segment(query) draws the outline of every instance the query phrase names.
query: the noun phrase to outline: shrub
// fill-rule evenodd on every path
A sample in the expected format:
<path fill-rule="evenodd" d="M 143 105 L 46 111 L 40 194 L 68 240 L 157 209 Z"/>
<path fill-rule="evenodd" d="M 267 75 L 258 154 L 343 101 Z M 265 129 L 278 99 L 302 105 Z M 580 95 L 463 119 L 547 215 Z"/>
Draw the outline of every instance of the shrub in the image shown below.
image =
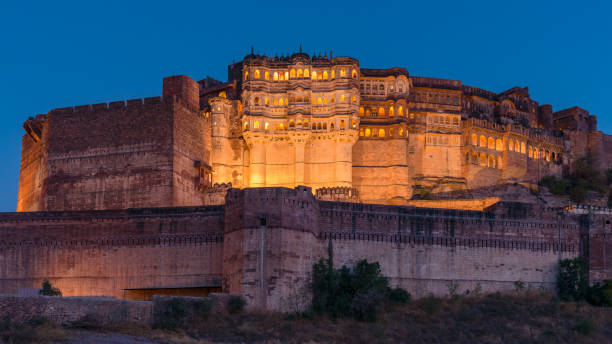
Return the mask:
<path fill-rule="evenodd" d="M 560 299 L 566 301 L 575 301 L 584 300 L 588 289 L 588 280 L 586 266 L 584 261 L 580 256 L 573 259 L 564 259 L 560 261 L 560 272 L 557 278 L 557 287 Z"/>
<path fill-rule="evenodd" d="M 597 330 L 597 326 L 596 325 L 593 321 L 589 319 L 584 318 L 577 321 L 575 326 L 574 327 L 575 331 L 584 335 L 589 335 L 596 331 Z"/>
<path fill-rule="evenodd" d="M 393 288 L 388 291 L 388 299 L 392 302 L 400 304 L 405 304 L 409 302 L 411 298 L 411 294 L 402 288 L 396 287 L 397 288 Z"/>
<path fill-rule="evenodd" d="M 326 313 L 333 317 L 349 316 L 359 320 L 372 321 L 376 320 L 376 311 L 379 303 L 384 299 L 400 303 L 408 302 L 410 294 L 400 288 L 391 289 L 387 278 L 381 275 L 380 266 L 377 262 L 370 263 L 366 260 L 361 260 L 351 269 L 345 266 L 339 269 L 334 269 L 330 260 L 321 260 L 313 266 L 313 277 L 310 285 L 313 297 L 312 302 L 312 310 L 316 313 Z"/>
<path fill-rule="evenodd" d="M 606 280 L 603 285 L 597 283 L 592 286 L 588 288 L 586 299 L 589 303 L 595 306 L 601 306 L 612 307 L 612 280 Z"/>
<path fill-rule="evenodd" d="M 234 295 L 229 297 L 227 307 L 229 313 L 232 314 L 242 312 L 246 304 L 246 300 L 241 296 Z"/>
<path fill-rule="evenodd" d="M 430 294 L 430 295 L 420 300 L 420 306 L 423 311 L 428 315 L 431 316 L 437 313 L 441 309 L 443 304 L 443 300 Z"/>
<path fill-rule="evenodd" d="M 42 287 L 39 291 L 40 296 L 41 295 L 48 296 L 62 296 L 61 292 L 58 288 L 54 288 L 50 282 L 49 283 L 48 279 L 44 279 L 42 283 Z"/>
<path fill-rule="evenodd" d="M 170 300 L 162 302 L 156 310 L 155 315 L 154 327 L 164 329 L 173 330 L 183 325 L 187 317 L 187 313 L 186 306 L 184 301 L 178 298 L 171 298 Z"/>

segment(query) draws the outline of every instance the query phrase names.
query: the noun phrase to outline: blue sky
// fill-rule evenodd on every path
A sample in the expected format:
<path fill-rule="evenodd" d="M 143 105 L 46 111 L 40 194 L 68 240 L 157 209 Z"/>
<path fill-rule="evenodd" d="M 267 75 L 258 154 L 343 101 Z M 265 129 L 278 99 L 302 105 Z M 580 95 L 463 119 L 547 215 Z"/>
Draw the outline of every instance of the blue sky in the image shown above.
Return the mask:
<path fill-rule="evenodd" d="M 529 86 L 532 97 L 542 104 L 551 103 L 555 111 L 577 105 L 598 116 L 599 129 L 612 134 L 612 114 L 608 104 L 612 90 L 612 25 L 610 21 L 612 1 L 491 1 L 309 2 L 273 1 L 199 2 L 61 1 L 32 2 L 4 0 L 0 5 L 0 99 L 2 103 L 0 121 L 0 211 L 15 211 L 17 195 L 22 124 L 28 117 L 60 107 L 160 95 L 163 76 L 186 74 L 197 80 L 209 76 L 226 80 L 227 65 L 244 57 L 254 45 L 256 52 L 271 55 L 295 52 L 301 43 L 307 53 L 333 50 L 335 56 L 346 55 L 359 59 L 362 67 L 406 67 L 411 75 L 457 79 L 466 84 L 497 92 L 516 86 Z"/>

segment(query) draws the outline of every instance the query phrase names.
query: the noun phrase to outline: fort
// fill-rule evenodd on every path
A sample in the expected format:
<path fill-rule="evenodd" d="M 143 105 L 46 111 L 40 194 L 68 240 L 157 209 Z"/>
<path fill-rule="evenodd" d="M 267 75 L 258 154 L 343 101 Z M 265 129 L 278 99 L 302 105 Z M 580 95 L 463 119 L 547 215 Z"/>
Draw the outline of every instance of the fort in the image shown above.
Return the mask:
<path fill-rule="evenodd" d="M 310 56 L 300 51 L 290 56 L 270 57 L 251 54 L 228 67 L 228 82 L 207 78 L 197 82 L 186 76 L 164 77 L 161 97 L 156 97 L 55 109 L 24 122 L 17 212 L 0 214 L 0 293 L 16 294 L 38 286 L 46 277 L 67 296 L 111 296 L 130 300 L 149 299 L 155 294 L 204 296 L 214 292 L 243 294 L 251 307 L 282 310 L 298 290 L 307 285 L 312 265 L 332 251 L 336 265 L 350 265 L 363 258 L 380 262 L 384 275 L 417 296 L 448 293 L 449 285 L 457 285 L 461 293 L 478 288 L 484 291 L 510 291 L 519 280 L 534 288 L 553 289 L 560 258 L 586 257 L 591 282 L 612 278 L 612 211 L 595 205 L 572 205 L 563 200 L 551 201 L 530 194 L 544 175 L 565 176 L 580 157 L 589 156 L 599 170 L 612 168 L 612 137 L 597 130 L 596 117 L 577 107 L 554 112 L 551 105 L 541 105 L 530 98 L 528 88 L 515 87 L 499 94 L 465 85 L 460 81 L 411 76 L 405 68 L 373 69 L 361 68 L 358 60 L 348 57 Z"/>

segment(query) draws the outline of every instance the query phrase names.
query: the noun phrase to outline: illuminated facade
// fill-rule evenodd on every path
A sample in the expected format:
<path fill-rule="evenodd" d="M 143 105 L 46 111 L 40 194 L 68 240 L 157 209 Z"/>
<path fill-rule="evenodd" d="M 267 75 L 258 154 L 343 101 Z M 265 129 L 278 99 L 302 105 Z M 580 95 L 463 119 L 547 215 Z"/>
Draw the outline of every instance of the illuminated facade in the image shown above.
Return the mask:
<path fill-rule="evenodd" d="M 56 109 L 26 121 L 23 141 L 18 211 L 198 205 L 223 203 L 228 188 L 309 186 L 322 199 L 385 204 L 407 204 L 415 198 L 471 198 L 471 192 L 502 184 L 518 184 L 531 187 L 543 176 L 567 173 L 576 159 L 589 155 L 601 169 L 611 167 L 612 137 L 597 130 L 596 117 L 577 107 L 555 112 L 550 105 L 540 105 L 530 98 L 527 88 L 515 87 L 499 94 L 464 85 L 460 81 L 411 76 L 405 68 L 373 69 L 361 68 L 358 60 L 348 57 L 312 56 L 299 52 L 287 57 L 270 57 L 251 54 L 228 67 L 228 82 L 207 78 L 197 82 L 186 76 L 165 77 L 162 97 L 157 97 Z"/>

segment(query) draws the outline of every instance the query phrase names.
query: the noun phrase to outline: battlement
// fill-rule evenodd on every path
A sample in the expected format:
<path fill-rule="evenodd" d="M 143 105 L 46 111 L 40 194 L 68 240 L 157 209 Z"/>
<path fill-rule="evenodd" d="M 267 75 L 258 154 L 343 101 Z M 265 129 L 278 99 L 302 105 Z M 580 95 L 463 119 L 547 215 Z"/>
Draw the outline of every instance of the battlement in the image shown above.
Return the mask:
<path fill-rule="evenodd" d="M 471 96 L 476 96 L 487 99 L 491 100 L 495 100 L 497 98 L 497 94 L 493 92 L 485 90 L 480 88 L 464 85 L 462 85 L 461 88 L 462 92 L 466 95 Z"/>
<path fill-rule="evenodd" d="M 413 86 L 416 87 L 439 88 L 443 89 L 458 90 L 462 89 L 461 85 L 461 81 L 426 77 L 418 77 L 412 76 L 411 78 Z"/>
<path fill-rule="evenodd" d="M 323 187 L 316 190 L 315 194 L 315 198 L 319 200 L 331 201 L 344 202 L 359 202 L 359 193 L 357 189 L 352 187 L 335 187 L 327 188 Z"/>

